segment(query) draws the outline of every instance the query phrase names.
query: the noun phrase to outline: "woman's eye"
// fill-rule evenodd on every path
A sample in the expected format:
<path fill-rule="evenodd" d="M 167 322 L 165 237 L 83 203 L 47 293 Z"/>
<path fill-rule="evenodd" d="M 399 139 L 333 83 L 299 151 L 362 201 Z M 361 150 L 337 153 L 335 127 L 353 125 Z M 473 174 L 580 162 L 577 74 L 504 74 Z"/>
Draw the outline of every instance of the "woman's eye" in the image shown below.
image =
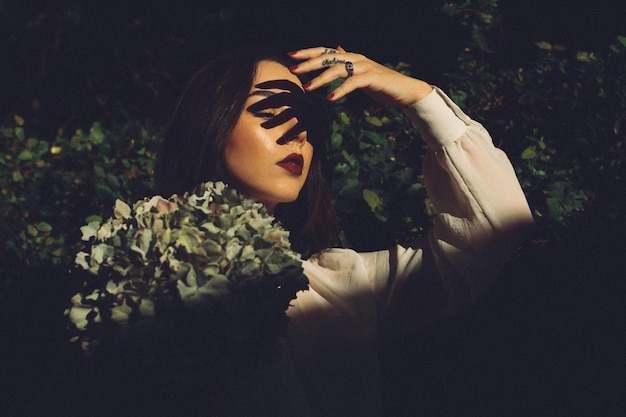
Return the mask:
<path fill-rule="evenodd" d="M 274 113 L 270 112 L 258 112 L 254 114 L 258 117 L 259 117 L 267 119 L 270 119 L 276 116 Z"/>

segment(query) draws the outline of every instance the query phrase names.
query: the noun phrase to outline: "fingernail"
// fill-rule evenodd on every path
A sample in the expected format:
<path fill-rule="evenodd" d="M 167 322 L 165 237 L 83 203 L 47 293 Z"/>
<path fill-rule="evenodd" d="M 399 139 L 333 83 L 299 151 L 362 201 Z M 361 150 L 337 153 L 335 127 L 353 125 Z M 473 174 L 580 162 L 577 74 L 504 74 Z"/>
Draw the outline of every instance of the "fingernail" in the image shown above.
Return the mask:
<path fill-rule="evenodd" d="M 311 86 L 311 82 L 308 82 L 303 85 L 303 89 L 307 90 L 306 89 Z"/>
<path fill-rule="evenodd" d="M 331 101 L 335 94 L 333 93 L 329 93 L 331 94 L 328 94 L 326 98 L 327 98 L 327 100 Z"/>
<path fill-rule="evenodd" d="M 296 54 L 298 52 L 296 51 L 291 51 L 286 53 L 288 54 L 286 55 L 292 56 Z"/>
<path fill-rule="evenodd" d="M 290 67 L 289 66 L 289 70 L 292 72 L 296 70 L 298 66 L 299 65 L 294 65 Z"/>

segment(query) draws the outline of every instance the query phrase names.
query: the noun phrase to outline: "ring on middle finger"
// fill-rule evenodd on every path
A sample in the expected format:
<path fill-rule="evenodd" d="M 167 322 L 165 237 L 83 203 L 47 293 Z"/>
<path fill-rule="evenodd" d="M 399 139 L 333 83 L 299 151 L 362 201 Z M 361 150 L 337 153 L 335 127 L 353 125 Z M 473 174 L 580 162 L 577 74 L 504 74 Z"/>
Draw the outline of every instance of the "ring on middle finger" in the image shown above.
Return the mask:
<path fill-rule="evenodd" d="M 347 78 L 353 76 L 354 72 L 354 66 L 352 62 L 350 61 L 346 61 L 345 63 L 345 67 L 347 74 Z"/>

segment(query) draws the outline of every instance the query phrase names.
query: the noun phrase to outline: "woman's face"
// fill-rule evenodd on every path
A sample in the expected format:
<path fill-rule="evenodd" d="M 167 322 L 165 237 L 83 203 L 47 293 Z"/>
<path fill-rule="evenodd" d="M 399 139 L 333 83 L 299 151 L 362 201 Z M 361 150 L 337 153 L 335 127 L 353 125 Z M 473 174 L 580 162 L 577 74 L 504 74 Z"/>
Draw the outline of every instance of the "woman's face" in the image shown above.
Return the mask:
<path fill-rule="evenodd" d="M 240 192 L 254 197 L 266 205 L 272 214 L 277 203 L 291 202 L 295 200 L 303 186 L 309 171 L 313 153 L 313 147 L 307 140 L 307 133 L 303 124 L 307 116 L 305 107 L 300 105 L 303 96 L 302 83 L 284 65 L 271 61 L 261 61 L 258 65 L 251 90 L 241 115 L 226 143 L 225 156 L 227 168 L 234 181 L 234 185 Z M 282 113 L 283 117 L 277 118 Z"/>

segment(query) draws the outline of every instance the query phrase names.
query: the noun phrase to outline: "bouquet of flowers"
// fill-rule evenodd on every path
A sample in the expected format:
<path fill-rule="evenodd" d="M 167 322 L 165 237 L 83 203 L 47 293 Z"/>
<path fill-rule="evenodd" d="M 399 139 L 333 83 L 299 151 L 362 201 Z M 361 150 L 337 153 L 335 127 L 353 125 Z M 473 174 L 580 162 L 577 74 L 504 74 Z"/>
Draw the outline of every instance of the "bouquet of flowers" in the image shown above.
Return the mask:
<path fill-rule="evenodd" d="M 287 231 L 268 213 L 263 205 L 238 193 L 221 182 L 207 182 L 192 193 L 166 198 L 156 196 L 137 201 L 132 208 L 120 200 L 115 203 L 114 215 L 103 223 L 95 222 L 82 227 L 83 240 L 90 242 L 76 257 L 77 270 L 86 270 L 82 291 L 72 297 L 71 304 L 67 311 L 72 341 L 89 353 L 111 346 L 121 347 L 120 351 L 131 352 L 147 361 L 188 362 L 193 357 L 190 368 L 195 369 L 199 363 L 215 365 L 227 357 L 247 358 L 253 363 L 272 352 L 272 341 L 285 333 L 288 319 L 285 312 L 298 291 L 308 289 L 308 281 L 303 272 L 300 256 L 291 250 Z"/>

